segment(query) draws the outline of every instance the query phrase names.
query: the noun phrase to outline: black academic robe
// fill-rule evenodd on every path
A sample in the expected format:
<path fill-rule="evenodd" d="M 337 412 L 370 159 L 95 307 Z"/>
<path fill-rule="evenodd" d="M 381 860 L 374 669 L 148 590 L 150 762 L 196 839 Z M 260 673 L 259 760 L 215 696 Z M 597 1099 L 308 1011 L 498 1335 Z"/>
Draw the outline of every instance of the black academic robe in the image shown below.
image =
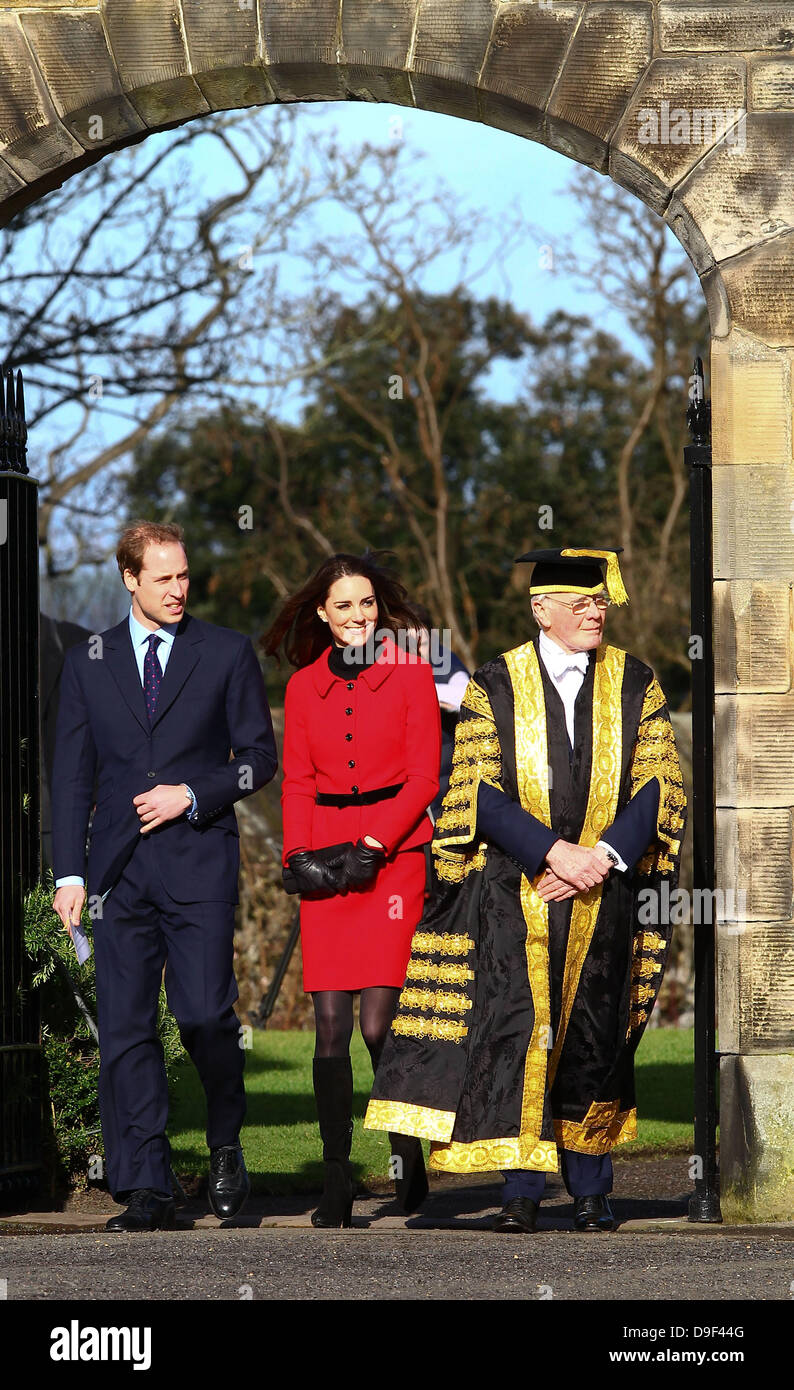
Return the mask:
<path fill-rule="evenodd" d="M 663 693 L 648 666 L 615 647 L 603 646 L 592 656 L 576 703 L 574 749 L 568 743 L 562 702 L 543 666 L 534 640 L 478 669 L 463 699 L 450 786 L 433 840 L 435 891 L 415 934 L 400 1004 L 378 1069 L 365 1125 L 432 1139 L 431 1168 L 461 1172 L 516 1168 L 555 1171 L 558 1147 L 600 1155 L 637 1134 L 633 1058 L 661 983 L 672 928 L 660 908 L 661 884 L 675 882 L 685 819 L 685 798 L 672 729 Z M 630 874 L 612 873 L 602 885 L 561 903 L 544 903 L 532 886 L 535 865 L 483 837 L 478 818 L 479 788 L 489 786 L 506 796 L 551 837 L 593 845 L 618 824 L 632 801 L 653 781 L 657 814 L 644 852 Z"/>

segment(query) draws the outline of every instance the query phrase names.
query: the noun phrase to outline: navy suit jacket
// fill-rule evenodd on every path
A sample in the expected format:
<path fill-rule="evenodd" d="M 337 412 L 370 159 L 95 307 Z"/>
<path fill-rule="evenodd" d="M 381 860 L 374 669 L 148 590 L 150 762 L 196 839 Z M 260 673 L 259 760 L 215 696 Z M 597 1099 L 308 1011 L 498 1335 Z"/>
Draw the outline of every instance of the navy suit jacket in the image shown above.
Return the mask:
<path fill-rule="evenodd" d="M 186 814 L 146 834 L 152 840 L 159 873 L 168 894 L 178 902 L 217 900 L 236 903 L 239 866 L 239 841 L 233 803 L 269 782 L 277 768 L 277 752 L 262 674 L 250 640 L 237 632 L 184 615 L 180 622 L 159 691 L 155 717 L 150 727 L 127 618 L 113 628 L 71 648 L 66 654 L 61 681 L 52 792 L 54 876 L 84 875 L 89 895 L 106 893 L 119 876 L 140 837 L 140 821 L 132 798 L 160 784 L 189 784 L 197 800 L 198 820 L 189 822 Z M 86 841 L 95 785 L 97 789 L 86 867 Z"/>

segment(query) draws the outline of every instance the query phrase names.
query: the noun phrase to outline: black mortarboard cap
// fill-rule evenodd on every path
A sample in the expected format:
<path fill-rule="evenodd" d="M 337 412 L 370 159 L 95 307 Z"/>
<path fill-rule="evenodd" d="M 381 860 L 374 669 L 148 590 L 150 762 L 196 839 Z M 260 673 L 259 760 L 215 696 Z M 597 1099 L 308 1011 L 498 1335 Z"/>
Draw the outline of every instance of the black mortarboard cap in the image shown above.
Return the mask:
<path fill-rule="evenodd" d="M 628 603 L 628 599 L 618 562 L 618 556 L 623 548 L 597 549 L 586 547 L 567 547 L 558 549 L 533 550 L 517 557 L 515 563 L 535 563 L 529 590 L 530 595 L 543 593 L 566 592 L 593 594 L 606 587 L 610 599 L 617 605 Z"/>

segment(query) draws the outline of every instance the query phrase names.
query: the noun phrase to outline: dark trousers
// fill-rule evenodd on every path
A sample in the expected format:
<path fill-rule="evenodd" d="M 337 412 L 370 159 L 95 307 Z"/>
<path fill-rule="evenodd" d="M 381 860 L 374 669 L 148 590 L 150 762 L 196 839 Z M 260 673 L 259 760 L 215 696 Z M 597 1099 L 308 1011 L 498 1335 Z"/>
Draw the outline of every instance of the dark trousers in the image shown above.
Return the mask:
<path fill-rule="evenodd" d="M 158 998 L 164 963 L 168 1004 L 178 1023 L 182 1041 L 198 1071 L 207 1099 L 207 1146 L 236 1144 L 246 1109 L 239 1024 L 232 1006 L 239 995 L 233 971 L 234 904 L 215 900 L 182 905 L 169 897 L 160 881 L 154 844 L 142 836 L 123 872 L 104 902 L 102 916 L 94 924 L 100 1057 L 99 1099 L 106 1158 L 106 1172 L 111 1193 L 122 1200 L 136 1188 L 148 1187 L 170 1194 L 170 1157 L 167 1137 L 168 1092 L 162 1047 L 157 1034 Z"/>
<path fill-rule="evenodd" d="M 613 1172 L 611 1156 L 607 1154 L 602 1156 L 588 1155 L 562 1149 L 561 1154 L 561 1166 L 563 1181 L 570 1196 L 577 1197 L 611 1193 L 613 1184 Z M 539 1203 L 545 1191 L 546 1173 L 523 1170 L 505 1170 L 503 1174 L 505 1181 L 502 1201 L 506 1203 L 516 1197 L 527 1197 Z"/>

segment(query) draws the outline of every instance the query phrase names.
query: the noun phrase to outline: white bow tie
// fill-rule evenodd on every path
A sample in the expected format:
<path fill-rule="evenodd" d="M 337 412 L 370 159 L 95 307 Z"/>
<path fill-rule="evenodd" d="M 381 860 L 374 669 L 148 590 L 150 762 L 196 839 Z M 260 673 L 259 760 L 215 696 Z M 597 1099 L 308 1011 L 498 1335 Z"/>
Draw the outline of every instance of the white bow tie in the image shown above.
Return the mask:
<path fill-rule="evenodd" d="M 586 674 L 588 663 L 588 656 L 586 652 L 568 654 L 562 659 L 554 662 L 552 666 L 552 673 L 556 679 L 560 679 L 564 675 L 570 670 L 576 670 L 583 674 Z"/>

